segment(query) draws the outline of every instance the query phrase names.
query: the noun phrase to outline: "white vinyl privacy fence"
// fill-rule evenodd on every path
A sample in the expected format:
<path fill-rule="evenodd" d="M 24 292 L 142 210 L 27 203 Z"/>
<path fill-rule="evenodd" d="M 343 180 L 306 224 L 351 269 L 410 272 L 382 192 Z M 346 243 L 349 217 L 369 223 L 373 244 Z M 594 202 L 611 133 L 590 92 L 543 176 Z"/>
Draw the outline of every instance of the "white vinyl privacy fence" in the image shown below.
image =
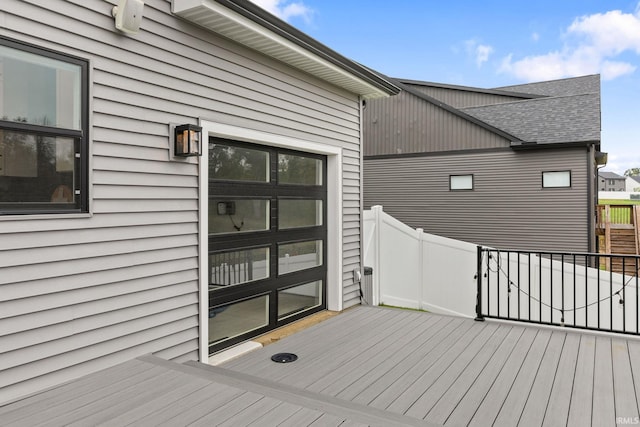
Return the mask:
<path fill-rule="evenodd" d="M 368 302 L 374 305 L 381 304 L 427 310 L 432 312 L 470 317 L 475 317 L 476 282 L 474 278 L 477 267 L 477 245 L 425 233 L 420 229 L 413 229 L 384 212 L 382 206 L 375 206 L 364 212 L 365 255 L 364 260 L 365 265 L 373 268 L 373 301 Z"/>
<path fill-rule="evenodd" d="M 489 248 L 478 249 L 477 245 L 425 233 L 420 229 L 413 229 L 385 213 L 380 205 L 364 212 L 365 265 L 373 268 L 372 305 L 381 304 L 428 310 L 437 313 L 473 317 L 478 316 L 476 303 L 480 282 L 480 316 L 633 333 L 640 333 L 640 296 L 638 292 L 638 279 L 639 257 L 621 257 L 614 262 L 625 262 L 626 274 L 611 273 L 602 268 L 614 260 L 595 254 L 558 254 L 536 252 L 502 251 Z M 477 278 L 479 263 L 481 267 L 479 282 Z"/>

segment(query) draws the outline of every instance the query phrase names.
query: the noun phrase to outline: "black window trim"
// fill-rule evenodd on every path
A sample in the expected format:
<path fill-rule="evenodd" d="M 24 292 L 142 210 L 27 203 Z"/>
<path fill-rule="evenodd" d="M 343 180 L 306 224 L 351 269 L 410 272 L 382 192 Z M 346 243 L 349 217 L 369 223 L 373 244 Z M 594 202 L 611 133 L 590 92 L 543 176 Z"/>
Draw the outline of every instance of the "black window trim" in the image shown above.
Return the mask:
<path fill-rule="evenodd" d="M 571 169 L 567 169 L 563 170 L 550 170 L 542 171 L 541 174 L 541 188 L 544 189 L 553 189 L 572 188 L 572 173 Z M 547 173 L 563 173 L 561 172 L 565 172 L 569 174 L 569 185 L 567 186 L 545 186 L 544 183 L 544 175 Z"/>
<path fill-rule="evenodd" d="M 474 174 L 450 174 L 449 177 L 449 191 L 454 192 L 459 192 L 474 191 L 475 189 L 475 178 Z M 469 188 L 453 189 L 451 183 L 452 185 L 452 178 L 455 177 L 466 177 L 470 176 L 471 178 L 471 188 Z"/>
<path fill-rule="evenodd" d="M 74 208 L 57 208 L 53 205 L 43 204 L 33 204 L 31 209 L 19 203 L 5 205 L 16 207 L 8 209 L 0 206 L 0 216 L 20 215 L 65 214 L 89 213 L 89 95 L 89 60 L 13 39 L 0 35 L 0 45 L 79 66 L 81 71 L 80 86 L 81 95 L 80 102 L 81 129 L 79 130 L 0 120 L 0 129 L 41 135 L 53 137 L 65 137 L 79 140 L 79 157 L 77 175 L 80 188 L 74 188 L 73 191 L 80 190 L 79 200 Z"/>

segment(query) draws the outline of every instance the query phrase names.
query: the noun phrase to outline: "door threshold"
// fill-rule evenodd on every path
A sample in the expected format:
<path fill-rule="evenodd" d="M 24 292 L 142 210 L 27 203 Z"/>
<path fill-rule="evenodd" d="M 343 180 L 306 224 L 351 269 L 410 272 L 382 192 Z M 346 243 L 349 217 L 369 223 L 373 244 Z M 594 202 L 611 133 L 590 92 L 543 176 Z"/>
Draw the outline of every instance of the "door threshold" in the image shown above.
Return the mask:
<path fill-rule="evenodd" d="M 281 327 L 253 339 L 256 342 L 264 346 L 274 343 L 285 337 L 293 334 L 314 325 L 330 318 L 340 313 L 336 311 L 323 310 Z"/>

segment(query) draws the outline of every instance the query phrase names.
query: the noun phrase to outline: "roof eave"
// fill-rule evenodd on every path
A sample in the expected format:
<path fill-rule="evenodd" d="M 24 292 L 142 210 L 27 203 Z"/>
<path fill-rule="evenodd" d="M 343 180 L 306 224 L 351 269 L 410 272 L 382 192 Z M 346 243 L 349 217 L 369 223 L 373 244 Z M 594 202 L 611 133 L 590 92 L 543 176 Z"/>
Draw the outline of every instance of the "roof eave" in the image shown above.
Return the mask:
<path fill-rule="evenodd" d="M 250 2 L 246 0 L 172 0 L 172 12 L 184 19 L 237 42 L 351 92 L 359 95 L 366 99 L 386 97 L 397 94 L 400 90 L 397 86 L 379 75 L 332 50 Z"/>
<path fill-rule="evenodd" d="M 486 89 L 482 88 L 458 85 L 415 80 L 395 78 L 396 81 L 408 85 L 420 86 L 469 92 L 511 97 L 526 99 L 546 98 L 548 96 L 521 92 L 510 91 L 497 89 Z"/>
<path fill-rule="evenodd" d="M 525 150 L 555 149 L 562 148 L 566 148 L 585 147 L 593 145 L 598 145 L 602 141 L 596 140 L 585 140 L 583 141 L 553 142 L 542 143 L 526 141 L 514 142 L 511 143 L 511 148 L 516 151 Z"/>

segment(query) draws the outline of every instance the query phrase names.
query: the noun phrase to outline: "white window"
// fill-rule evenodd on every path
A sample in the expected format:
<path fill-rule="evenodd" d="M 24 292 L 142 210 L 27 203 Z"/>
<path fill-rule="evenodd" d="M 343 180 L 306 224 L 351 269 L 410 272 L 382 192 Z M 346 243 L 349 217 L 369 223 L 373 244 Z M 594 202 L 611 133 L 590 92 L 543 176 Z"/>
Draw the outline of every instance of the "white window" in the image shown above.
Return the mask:
<path fill-rule="evenodd" d="M 542 172 L 542 184 L 543 188 L 554 188 L 571 187 L 571 175 L 570 171 L 549 171 L 547 172 Z"/>
<path fill-rule="evenodd" d="M 450 191 L 463 190 L 473 190 L 473 175 L 469 174 L 470 175 L 450 175 Z"/>

